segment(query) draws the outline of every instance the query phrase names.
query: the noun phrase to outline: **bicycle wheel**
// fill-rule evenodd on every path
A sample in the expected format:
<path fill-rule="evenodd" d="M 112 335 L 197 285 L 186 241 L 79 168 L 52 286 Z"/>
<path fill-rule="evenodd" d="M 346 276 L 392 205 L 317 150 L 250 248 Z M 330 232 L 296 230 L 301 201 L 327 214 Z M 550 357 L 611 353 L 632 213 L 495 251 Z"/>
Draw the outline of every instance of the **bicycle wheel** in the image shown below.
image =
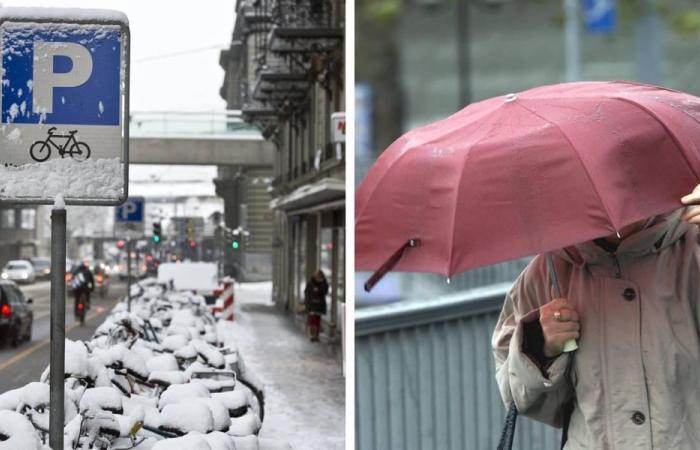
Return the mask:
<path fill-rule="evenodd" d="M 69 152 L 68 152 L 71 157 L 76 160 L 81 162 L 84 161 L 90 157 L 90 148 L 86 143 L 82 142 L 75 142 L 70 148 Z"/>
<path fill-rule="evenodd" d="M 35 161 L 40 162 L 46 161 L 50 157 L 51 153 L 51 149 L 49 145 L 46 141 L 36 141 L 31 145 L 30 150 L 30 155 Z"/>
<path fill-rule="evenodd" d="M 85 322 L 86 308 L 86 301 L 85 294 L 82 292 L 76 300 L 75 304 L 74 313 L 75 319 L 79 321 L 82 326 Z"/>

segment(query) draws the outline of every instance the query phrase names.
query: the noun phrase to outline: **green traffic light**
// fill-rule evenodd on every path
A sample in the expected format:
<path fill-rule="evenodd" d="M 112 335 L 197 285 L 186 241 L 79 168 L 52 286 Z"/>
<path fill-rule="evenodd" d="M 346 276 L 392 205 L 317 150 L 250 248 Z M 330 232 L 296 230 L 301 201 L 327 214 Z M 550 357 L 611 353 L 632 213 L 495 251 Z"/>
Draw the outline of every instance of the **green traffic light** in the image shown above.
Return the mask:
<path fill-rule="evenodd" d="M 233 241 L 232 244 L 232 248 L 234 249 L 238 249 L 239 247 L 240 246 L 238 241 Z"/>
<path fill-rule="evenodd" d="M 152 239 L 154 243 L 159 243 L 161 239 L 160 236 L 154 235 L 153 237 L 152 235 Z"/>

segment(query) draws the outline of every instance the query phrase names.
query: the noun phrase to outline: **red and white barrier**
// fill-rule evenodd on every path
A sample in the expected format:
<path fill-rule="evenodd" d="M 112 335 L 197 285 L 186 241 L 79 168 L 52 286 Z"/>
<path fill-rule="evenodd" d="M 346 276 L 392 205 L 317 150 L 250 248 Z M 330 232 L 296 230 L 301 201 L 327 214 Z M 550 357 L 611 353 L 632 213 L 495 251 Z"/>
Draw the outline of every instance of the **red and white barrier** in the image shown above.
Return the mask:
<path fill-rule="evenodd" d="M 213 296 L 216 297 L 215 304 L 211 306 L 211 311 L 215 318 L 233 321 L 234 319 L 233 305 L 234 295 L 234 285 L 235 281 L 231 278 L 227 277 L 222 280 L 222 286 L 212 291 Z"/>
<path fill-rule="evenodd" d="M 234 321 L 234 308 L 233 304 L 234 300 L 234 283 L 233 279 L 227 278 L 223 282 L 223 294 L 222 292 L 223 303 L 222 318 L 225 320 Z"/>

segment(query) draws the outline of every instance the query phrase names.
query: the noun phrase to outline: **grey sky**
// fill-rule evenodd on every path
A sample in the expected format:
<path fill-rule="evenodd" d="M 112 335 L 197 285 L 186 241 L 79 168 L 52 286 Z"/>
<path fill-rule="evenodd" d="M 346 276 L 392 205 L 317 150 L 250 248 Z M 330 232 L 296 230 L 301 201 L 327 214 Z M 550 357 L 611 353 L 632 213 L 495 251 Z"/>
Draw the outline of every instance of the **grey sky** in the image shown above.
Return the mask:
<path fill-rule="evenodd" d="M 0 0 L 2 6 L 67 7 L 116 9 L 126 13 L 129 18 L 132 36 L 131 111 L 190 110 L 220 110 L 225 108 L 225 102 L 218 96 L 224 74 L 218 62 L 220 47 L 166 58 L 152 58 L 162 55 L 213 46 L 225 47 L 230 41 L 234 19 L 234 0 L 201 0 L 197 2 L 173 0 Z"/>

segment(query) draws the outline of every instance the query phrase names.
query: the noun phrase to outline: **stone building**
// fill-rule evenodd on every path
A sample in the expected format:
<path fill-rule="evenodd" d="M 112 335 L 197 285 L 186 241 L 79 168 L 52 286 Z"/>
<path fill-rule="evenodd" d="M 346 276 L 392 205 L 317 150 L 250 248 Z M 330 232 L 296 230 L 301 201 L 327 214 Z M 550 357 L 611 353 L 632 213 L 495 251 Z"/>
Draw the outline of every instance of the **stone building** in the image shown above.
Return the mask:
<path fill-rule="evenodd" d="M 344 0 L 239 0 L 236 5 L 236 20 L 230 47 L 222 53 L 221 62 L 227 74 L 221 92 L 231 108 L 240 108 L 245 120 L 259 128 L 264 138 L 274 143 L 277 151 L 274 166 L 267 189 L 271 197 L 266 213 L 272 226 L 273 286 L 274 301 L 282 308 L 291 313 L 298 311 L 303 299 L 304 285 L 314 271 L 323 270 L 331 286 L 326 321 L 332 337 L 335 333 L 340 302 L 344 302 L 345 219 L 344 68 Z"/>

